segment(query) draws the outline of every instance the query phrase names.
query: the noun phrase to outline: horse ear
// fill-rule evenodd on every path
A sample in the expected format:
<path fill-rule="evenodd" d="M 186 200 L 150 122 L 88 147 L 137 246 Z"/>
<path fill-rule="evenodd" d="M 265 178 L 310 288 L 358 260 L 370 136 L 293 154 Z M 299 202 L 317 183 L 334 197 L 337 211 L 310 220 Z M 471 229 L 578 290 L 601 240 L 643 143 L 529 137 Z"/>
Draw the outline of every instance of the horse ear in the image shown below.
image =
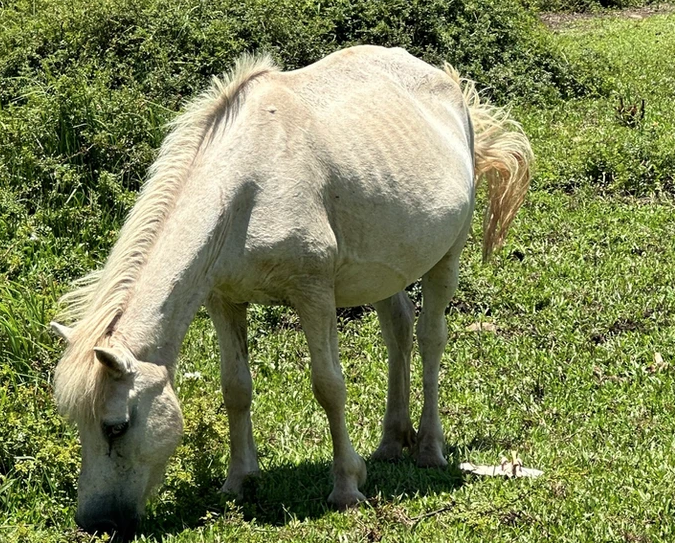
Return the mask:
<path fill-rule="evenodd" d="M 64 325 L 62 325 L 54 321 L 50 323 L 51 330 L 68 343 L 70 343 L 73 331 L 73 329 Z"/>
<path fill-rule="evenodd" d="M 114 377 L 119 378 L 125 375 L 132 373 L 133 369 L 133 358 L 125 355 L 122 351 L 116 349 L 99 347 L 95 347 L 94 350 L 98 361 L 102 364 L 112 373 Z"/>

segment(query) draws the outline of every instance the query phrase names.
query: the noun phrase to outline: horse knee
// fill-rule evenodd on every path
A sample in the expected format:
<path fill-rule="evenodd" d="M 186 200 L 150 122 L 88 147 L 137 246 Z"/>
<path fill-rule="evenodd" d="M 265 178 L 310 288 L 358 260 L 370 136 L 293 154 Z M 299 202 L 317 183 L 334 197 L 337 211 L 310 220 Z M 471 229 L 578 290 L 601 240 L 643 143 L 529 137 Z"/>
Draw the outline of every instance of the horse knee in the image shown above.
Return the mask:
<path fill-rule="evenodd" d="M 228 374 L 222 378 L 222 387 L 224 403 L 227 410 L 246 410 L 250 408 L 252 401 L 252 381 L 249 373 L 247 371 Z"/>
<path fill-rule="evenodd" d="M 400 337 L 406 348 L 409 344 L 411 348 L 414 334 L 415 310 L 415 306 L 406 295 L 406 297 L 399 309 Z"/>
<path fill-rule="evenodd" d="M 314 395 L 318 402 L 327 412 L 337 407 L 344 406 L 346 399 L 346 389 L 343 378 L 339 373 L 329 370 L 321 370 L 313 369 L 312 374 L 312 387 Z"/>
<path fill-rule="evenodd" d="M 381 326 L 385 342 L 389 350 L 398 351 L 402 353 L 409 353 L 412 349 L 414 334 L 415 307 L 405 292 L 401 292 L 388 299 L 376 305 Z"/>
<path fill-rule="evenodd" d="M 448 334 L 447 323 L 446 324 L 444 313 L 435 318 L 423 312 L 420 317 L 417 329 L 417 335 L 421 349 L 435 348 L 444 347 L 447 341 Z"/>

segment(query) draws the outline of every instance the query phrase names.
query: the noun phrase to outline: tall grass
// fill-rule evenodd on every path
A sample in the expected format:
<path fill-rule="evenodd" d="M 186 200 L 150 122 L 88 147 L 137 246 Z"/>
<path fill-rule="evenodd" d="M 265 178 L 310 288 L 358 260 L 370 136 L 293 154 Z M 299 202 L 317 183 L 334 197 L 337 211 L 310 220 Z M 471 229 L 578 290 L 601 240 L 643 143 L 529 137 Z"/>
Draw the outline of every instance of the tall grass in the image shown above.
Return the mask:
<path fill-rule="evenodd" d="M 10 364 L 16 376 L 32 374 L 36 369 L 46 369 L 45 365 L 53 355 L 55 351 L 46 324 L 49 320 L 49 314 L 54 301 L 53 293 L 43 294 L 18 286 L 12 283 L 0 284 L 0 358 L 6 363 Z"/>

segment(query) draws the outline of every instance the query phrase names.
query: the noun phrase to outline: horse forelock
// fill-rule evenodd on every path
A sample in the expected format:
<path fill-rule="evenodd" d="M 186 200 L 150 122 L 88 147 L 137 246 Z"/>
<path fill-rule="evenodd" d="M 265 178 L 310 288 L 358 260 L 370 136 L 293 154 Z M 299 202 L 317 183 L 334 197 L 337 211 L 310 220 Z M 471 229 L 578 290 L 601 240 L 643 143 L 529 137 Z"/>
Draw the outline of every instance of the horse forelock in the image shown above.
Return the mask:
<path fill-rule="evenodd" d="M 124 311 L 140 273 L 168 215 L 171 211 L 209 130 L 221 118 L 230 119 L 237 111 L 248 83 L 260 76 L 278 69 L 268 55 L 259 56 L 245 55 L 238 59 L 233 70 L 222 77 L 214 77 L 209 88 L 198 97 L 190 102 L 183 113 L 170 123 L 171 130 L 163 142 L 156 160 L 149 170 L 149 176 L 134 207 L 124 225 L 103 269 L 95 271 L 74 283 L 74 289 L 61 298 L 62 309 L 58 318 L 75 324 L 73 338 L 57 367 L 55 378 L 55 397 L 61 411 L 71 418 L 94 416 L 103 400 L 107 373 L 95 359 L 93 349 L 101 343 L 115 321 Z"/>
<path fill-rule="evenodd" d="M 76 327 L 70 343 L 56 368 L 54 384 L 54 393 L 56 402 L 60 412 L 68 418 L 75 421 L 89 420 L 96 419 L 105 398 L 106 385 L 110 377 L 104 366 L 96 360 L 93 348 L 102 343 L 103 338 L 87 330 L 88 336 L 81 336 L 81 330 Z"/>

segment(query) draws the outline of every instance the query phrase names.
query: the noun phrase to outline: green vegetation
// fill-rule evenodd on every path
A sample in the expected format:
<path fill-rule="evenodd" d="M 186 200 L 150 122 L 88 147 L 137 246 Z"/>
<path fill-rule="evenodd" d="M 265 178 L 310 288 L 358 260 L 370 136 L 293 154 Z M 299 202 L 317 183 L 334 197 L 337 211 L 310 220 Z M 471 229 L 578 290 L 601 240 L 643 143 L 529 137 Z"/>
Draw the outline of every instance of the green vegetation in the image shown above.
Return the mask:
<path fill-rule="evenodd" d="M 675 19 L 670 16 L 653 18 L 644 22 L 629 20 L 609 20 L 589 21 L 573 32 L 563 33 L 556 37 L 561 50 L 570 58 L 594 53 L 604 62 L 596 67 L 596 76 L 604 81 L 606 93 L 593 99 L 572 99 L 552 105 L 544 110 L 524 107 L 515 114 L 525 125 L 528 133 L 537 146 L 539 167 L 535 184 L 536 188 L 558 189 L 570 192 L 586 185 L 607 195 L 619 193 L 641 196 L 675 192 L 675 173 L 671 166 L 675 161 L 675 119 L 672 113 L 673 90 L 675 82 L 671 59 L 675 56 Z"/>
<path fill-rule="evenodd" d="M 73 528 L 79 449 L 76 432 L 55 413 L 49 381 L 62 347 L 45 328 L 67 283 L 104 260 L 170 119 L 184 102 L 244 49 L 268 49 L 287 67 L 301 66 L 342 46 L 359 41 L 402 45 L 434 63 L 445 57 L 490 90 L 496 101 L 516 103 L 513 111 L 531 137 L 539 163 L 532 190 L 504 249 L 489 266 L 480 265 L 479 240 L 472 238 L 464 254 L 459 289 L 448 316 L 450 339 L 442 365 L 441 405 L 451 467 L 444 471 L 420 471 L 409 458 L 396 465 L 368 462 L 367 504 L 341 514 L 327 510 L 331 448 L 324 414 L 312 398 L 306 346 L 294 314 L 279 308 L 251 308 L 250 351 L 255 384 L 254 427 L 264 473 L 244 504 L 224 503 L 217 494 L 229 460 L 226 447 L 228 427 L 219 390 L 216 337 L 204 313 L 199 315 L 183 347 L 177 384 L 186 419 L 186 435 L 144 523 L 141 540 L 178 542 L 257 541 L 474 541 L 665 542 L 674 540 L 675 470 L 674 368 L 675 260 L 673 74 L 675 15 L 657 16 L 641 21 L 615 19 L 588 22 L 551 35 L 515 2 L 271 2 L 77 2 L 20 1 L 0 4 L 0 414 L 0 540 L 4 543 L 93 541 Z M 374 313 L 343 313 L 340 338 L 348 392 L 348 425 L 357 450 L 366 457 L 377 445 L 385 399 L 386 357 Z M 528 465 L 546 471 L 538 480 L 499 480 L 460 475 L 458 462 L 494 463 L 514 448 Z M 415 418 L 421 411 L 420 359 L 415 356 L 412 404 Z M 481 320 L 496 324 L 497 332 L 469 332 L 466 327 Z"/>

